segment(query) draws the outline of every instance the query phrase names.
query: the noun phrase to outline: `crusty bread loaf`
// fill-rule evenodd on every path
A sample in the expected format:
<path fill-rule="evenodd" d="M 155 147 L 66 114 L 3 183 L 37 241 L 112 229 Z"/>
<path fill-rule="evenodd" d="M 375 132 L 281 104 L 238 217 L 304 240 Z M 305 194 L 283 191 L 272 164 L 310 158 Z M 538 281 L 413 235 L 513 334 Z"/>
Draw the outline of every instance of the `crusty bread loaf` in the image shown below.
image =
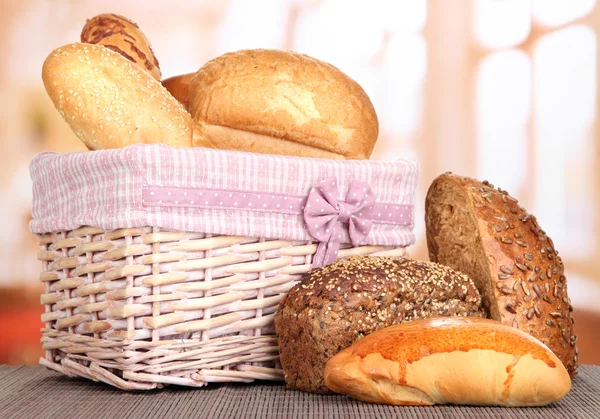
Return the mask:
<path fill-rule="evenodd" d="M 480 315 L 480 297 L 469 277 L 437 264 L 397 258 L 369 257 L 363 256 L 341 260 L 331 265 L 310 271 L 300 283 L 293 287 L 282 301 L 275 317 L 275 326 L 277 334 L 281 361 L 287 385 L 291 388 L 320 393 L 329 392 L 323 381 L 323 372 L 328 359 L 358 339 L 374 331 L 390 325 L 433 316 L 463 316 Z"/>
<path fill-rule="evenodd" d="M 102 45 L 118 53 L 132 62 L 136 63 L 147 71 L 157 80 L 161 80 L 161 74 L 158 61 L 153 52 L 150 43 L 137 24 L 122 16 L 114 14 L 101 14 L 87 20 L 81 34 L 81 42 Z"/>
<path fill-rule="evenodd" d="M 212 143 L 208 141 L 197 131 L 195 123 L 183 107 L 160 83 L 139 67 L 112 50 L 99 45 L 75 43 L 60 48 L 52 52 L 44 62 L 42 73 L 44 84 L 48 94 L 63 117 L 69 124 L 77 136 L 91 149 L 119 148 L 136 143 L 163 143 L 176 147 L 191 147 L 193 142 L 195 146 L 212 147 Z"/>
<path fill-rule="evenodd" d="M 223 148 L 246 150 L 265 153 L 298 155 L 308 157 L 332 157 L 354 159 L 366 159 L 370 156 L 378 136 L 378 120 L 373 106 L 366 93 L 357 83 L 333 66 L 310 57 L 292 52 L 273 50 L 243 50 L 222 55 L 206 63 L 192 78 L 189 93 L 189 111 L 208 137 L 217 137 Z"/>
<path fill-rule="evenodd" d="M 189 108 L 189 86 L 191 79 L 195 73 L 190 73 L 171 77 L 162 81 L 163 86 L 183 105 L 186 110 Z"/>
<path fill-rule="evenodd" d="M 491 318 L 526 331 L 547 345 L 561 360 L 569 372 L 574 376 L 578 360 L 576 338 L 573 334 L 573 323 L 571 302 L 568 296 L 563 264 L 551 240 L 538 224 L 536 218 L 519 205 L 516 199 L 488 183 L 446 173 L 433 181 L 426 198 L 426 223 L 427 241 L 431 260 L 450 266 L 466 274 L 473 279 L 482 296 L 484 306 L 489 312 Z"/>
<path fill-rule="evenodd" d="M 361 339 L 328 361 L 325 371 L 325 384 L 333 390 L 364 401 L 387 404 L 402 405 L 459 404 L 517 406 L 540 406 L 559 400 L 570 391 L 571 381 L 568 373 L 558 358 L 543 344 L 523 331 L 487 319 L 467 318 L 432 318 L 389 327 Z"/>

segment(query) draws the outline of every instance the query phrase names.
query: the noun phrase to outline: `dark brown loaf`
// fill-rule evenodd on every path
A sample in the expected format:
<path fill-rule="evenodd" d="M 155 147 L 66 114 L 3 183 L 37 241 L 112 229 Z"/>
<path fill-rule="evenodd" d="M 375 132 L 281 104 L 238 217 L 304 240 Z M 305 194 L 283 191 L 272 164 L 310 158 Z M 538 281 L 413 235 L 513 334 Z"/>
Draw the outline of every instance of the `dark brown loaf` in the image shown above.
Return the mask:
<path fill-rule="evenodd" d="M 152 50 L 150 43 L 137 24 L 122 16 L 114 14 L 101 14 L 87 20 L 81 34 L 81 42 L 86 43 L 102 45 L 118 53 L 130 61 L 135 63 L 150 73 L 155 79 L 160 81 L 161 75 L 159 64 Z"/>
<path fill-rule="evenodd" d="M 468 277 L 449 268 L 433 263 L 396 258 L 370 257 L 351 257 L 322 268 L 310 271 L 302 281 L 293 288 L 283 300 L 275 317 L 281 361 L 287 385 L 291 388 L 320 393 L 329 392 L 323 381 L 323 372 L 327 361 L 341 350 L 351 345 L 355 340 L 384 327 L 417 319 L 438 316 L 463 316 L 480 315 L 480 297 L 472 282 Z"/>
<path fill-rule="evenodd" d="M 118 148 L 140 143 L 163 143 L 173 147 L 192 147 L 192 145 L 215 148 L 213 143 L 207 140 L 198 130 L 190 115 L 176 99 L 156 80 L 147 72 L 117 53 L 100 45 L 80 43 L 75 43 L 58 48 L 49 55 L 43 64 L 42 77 L 47 93 L 59 112 L 78 137 L 92 150 Z"/>
<path fill-rule="evenodd" d="M 450 266 L 466 274 L 473 279 L 482 296 L 484 306 L 492 319 L 522 329 L 546 344 L 561 360 L 571 375 L 576 373 L 578 358 L 576 344 L 576 338 L 573 334 L 572 306 L 568 295 L 563 263 L 555 249 L 552 241 L 538 224 L 536 218 L 519 205 L 516 199 L 488 183 L 450 174 L 445 174 L 435 179 L 429 190 L 426 201 L 426 226 L 428 247 L 431 260 Z"/>

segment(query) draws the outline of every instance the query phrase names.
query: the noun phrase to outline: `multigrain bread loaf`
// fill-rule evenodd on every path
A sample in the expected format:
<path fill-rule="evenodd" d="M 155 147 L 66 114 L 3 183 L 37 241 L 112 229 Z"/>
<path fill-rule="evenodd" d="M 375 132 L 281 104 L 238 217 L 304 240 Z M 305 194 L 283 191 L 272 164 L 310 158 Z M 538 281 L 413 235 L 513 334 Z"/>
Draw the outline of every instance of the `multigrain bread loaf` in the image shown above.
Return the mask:
<path fill-rule="evenodd" d="M 275 317 L 275 326 L 286 383 L 290 387 L 312 392 L 325 393 L 329 391 L 323 382 L 323 372 L 327 361 L 338 352 L 352 344 L 356 339 L 390 325 L 433 316 L 480 316 L 480 296 L 469 278 L 447 267 L 431 263 L 398 258 L 368 257 L 352 257 L 309 272 L 301 282 L 292 288 L 283 300 Z"/>
<path fill-rule="evenodd" d="M 571 375 L 576 374 L 578 355 L 573 328 L 572 307 L 568 295 L 563 263 L 551 240 L 537 222 L 536 218 L 519 205 L 516 199 L 489 183 L 445 173 L 434 180 L 428 192 L 426 203 L 426 229 L 430 260 L 450 266 L 466 274 L 472 279 L 482 295 L 483 304 L 492 319 L 528 332 L 548 346 L 561 360 Z"/>
<path fill-rule="evenodd" d="M 137 24 L 122 16 L 114 14 L 101 14 L 87 20 L 80 37 L 82 43 L 99 44 L 116 52 L 132 62 L 136 63 L 147 71 L 157 80 L 161 80 L 161 74 L 158 61 L 152 50 L 150 43 Z"/>
<path fill-rule="evenodd" d="M 78 137 L 91 149 L 101 149 L 118 148 L 137 143 L 163 143 L 175 147 L 189 147 L 193 146 L 213 147 L 212 143 L 202 136 L 189 114 L 177 100 L 156 80 L 147 72 L 117 53 L 103 46 L 92 44 L 75 43 L 57 49 L 50 54 L 43 64 L 42 77 L 46 91 L 60 113 Z"/>
<path fill-rule="evenodd" d="M 353 80 L 333 66 L 305 55 L 286 51 L 260 49 L 256 50 L 244 50 L 225 54 L 206 63 L 193 77 L 189 89 L 189 111 L 207 137 L 211 138 L 223 148 L 274 154 L 286 154 L 310 157 L 361 159 L 369 159 L 378 135 L 378 120 L 372 104 L 364 90 Z"/>
<path fill-rule="evenodd" d="M 515 406 L 540 406 L 559 400 L 569 392 L 571 385 L 570 376 L 559 359 L 543 344 L 523 331 L 488 319 L 466 318 L 434 318 L 388 327 L 359 340 L 329 360 L 325 370 L 325 384 L 333 390 L 367 402 L 401 405 L 461 404 Z"/>
<path fill-rule="evenodd" d="M 189 108 L 189 87 L 191 80 L 195 73 L 190 73 L 171 77 L 162 81 L 163 86 L 183 105 L 186 110 Z"/>

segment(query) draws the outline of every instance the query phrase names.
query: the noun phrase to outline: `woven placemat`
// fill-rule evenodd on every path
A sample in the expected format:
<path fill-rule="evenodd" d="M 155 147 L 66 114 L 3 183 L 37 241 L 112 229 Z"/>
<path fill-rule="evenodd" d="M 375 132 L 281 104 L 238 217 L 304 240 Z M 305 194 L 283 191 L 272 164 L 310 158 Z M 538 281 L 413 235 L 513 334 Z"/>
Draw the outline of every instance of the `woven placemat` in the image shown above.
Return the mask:
<path fill-rule="evenodd" d="M 185 417 L 214 418 L 347 418 L 351 417 L 370 418 L 476 418 L 600 418 L 600 367 L 580 366 L 579 375 L 574 379 L 572 391 L 561 401 L 543 408 L 500 408 L 456 406 L 410 407 L 396 407 L 362 403 L 339 395 L 323 396 L 289 390 L 282 385 L 265 383 L 238 385 L 226 384 L 209 386 L 201 389 L 170 387 L 150 392 L 125 392 L 103 384 L 91 382 L 84 379 L 66 377 L 42 367 L 23 366 L 19 367 L 0 366 L 0 417 L 4 419 L 57 418 L 124 418 L 156 419 Z"/>

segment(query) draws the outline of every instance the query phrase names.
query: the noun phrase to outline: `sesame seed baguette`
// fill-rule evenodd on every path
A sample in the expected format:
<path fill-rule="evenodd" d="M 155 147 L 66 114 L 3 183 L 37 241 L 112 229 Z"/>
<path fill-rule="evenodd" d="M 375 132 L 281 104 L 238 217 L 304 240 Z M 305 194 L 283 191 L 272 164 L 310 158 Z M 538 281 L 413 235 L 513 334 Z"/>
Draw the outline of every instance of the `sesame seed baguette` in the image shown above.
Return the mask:
<path fill-rule="evenodd" d="M 357 256 L 340 260 L 333 264 L 308 272 L 301 282 L 293 287 L 283 299 L 275 316 L 275 326 L 278 339 L 281 362 L 288 387 L 316 393 L 330 393 L 323 380 L 323 373 L 327 361 L 338 352 L 349 346 L 357 339 L 384 327 L 421 318 L 440 316 L 481 316 L 480 306 L 481 300 L 476 288 L 468 277 L 447 267 L 432 263 L 399 258 Z"/>
<path fill-rule="evenodd" d="M 106 47 L 118 53 L 130 61 L 135 63 L 147 71 L 157 80 L 161 80 L 161 74 L 158 61 L 147 38 L 137 24 L 122 16 L 115 14 L 101 14 L 87 20 L 82 30 L 80 38 L 82 43 L 98 44 Z"/>
<path fill-rule="evenodd" d="M 568 373 L 558 358 L 541 342 L 522 331 L 489 319 L 455 317 L 419 320 L 382 329 L 361 339 L 329 360 L 325 370 L 325 382 L 332 390 L 368 402 L 397 405 L 463 404 L 474 405 L 518 406 L 542 406 L 561 399 L 570 391 L 571 381 Z"/>
<path fill-rule="evenodd" d="M 92 150 L 118 148 L 137 143 L 163 143 L 175 147 L 214 147 L 213 143 L 209 141 L 202 135 L 186 110 L 164 87 L 147 72 L 118 53 L 99 45 L 92 44 L 74 43 L 57 49 L 48 56 L 43 65 L 42 76 L 46 91 L 60 113 L 78 137 Z"/>
<path fill-rule="evenodd" d="M 526 331 L 548 346 L 559 358 L 573 377 L 577 371 L 578 353 L 573 328 L 572 306 L 568 295 L 563 263 L 551 240 L 539 225 L 536 218 L 519 205 L 516 199 L 488 183 L 447 173 L 440 176 L 433 181 L 426 198 L 426 231 L 430 260 L 450 266 L 466 274 L 472 279 L 482 295 L 483 304 L 492 319 Z"/>

